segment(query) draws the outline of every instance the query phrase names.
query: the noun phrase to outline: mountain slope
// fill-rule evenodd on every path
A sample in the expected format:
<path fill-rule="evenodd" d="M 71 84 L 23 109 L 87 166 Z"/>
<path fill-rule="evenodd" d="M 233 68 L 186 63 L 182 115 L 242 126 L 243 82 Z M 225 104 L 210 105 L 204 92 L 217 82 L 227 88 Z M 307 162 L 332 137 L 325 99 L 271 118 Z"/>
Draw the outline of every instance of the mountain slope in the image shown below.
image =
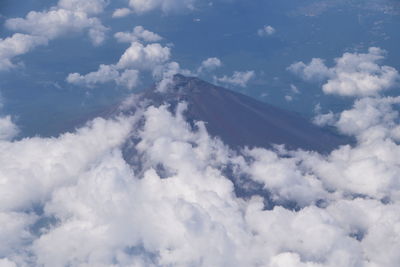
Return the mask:
<path fill-rule="evenodd" d="M 199 121 L 204 121 L 208 130 L 211 135 L 220 137 L 224 142 L 232 147 L 248 146 L 253 147 L 270 147 L 274 144 L 282 144 L 291 149 L 303 149 L 321 152 L 329 152 L 340 145 L 348 143 L 348 139 L 332 133 L 325 129 L 320 128 L 294 113 L 289 112 L 238 93 L 211 84 L 194 77 L 187 77 L 180 75 L 174 75 L 173 84 L 166 92 L 160 93 L 154 87 L 143 92 L 140 98 L 148 100 L 150 104 L 157 106 L 166 103 L 170 104 L 172 110 L 178 102 L 183 101 L 188 102 L 188 110 L 185 114 L 190 122 Z"/>

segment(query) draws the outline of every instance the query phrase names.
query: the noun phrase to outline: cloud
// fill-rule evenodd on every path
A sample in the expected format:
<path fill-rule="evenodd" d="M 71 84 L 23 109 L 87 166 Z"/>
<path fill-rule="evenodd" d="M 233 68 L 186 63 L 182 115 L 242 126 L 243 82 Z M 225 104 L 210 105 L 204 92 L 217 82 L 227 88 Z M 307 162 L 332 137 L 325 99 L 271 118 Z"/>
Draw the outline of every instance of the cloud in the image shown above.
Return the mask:
<path fill-rule="evenodd" d="M 288 70 L 295 74 L 299 76 L 303 79 L 307 81 L 312 81 L 316 82 L 325 80 L 330 77 L 333 76 L 332 70 L 327 67 L 326 66 L 323 60 L 318 58 L 313 58 L 309 64 L 306 64 L 302 62 L 297 62 L 293 64 L 288 67 Z"/>
<path fill-rule="evenodd" d="M 400 197 L 400 184 L 397 177 L 400 172 L 399 115 L 394 106 L 400 103 L 399 97 L 376 96 L 356 99 L 352 107 L 331 116 L 330 123 L 340 131 L 356 138 L 356 144 L 343 146 L 326 155 L 308 151 L 288 151 L 281 147 L 270 150 L 262 148 L 244 148 L 234 152 L 220 140 L 209 135 L 204 122 L 189 123 L 186 119 L 187 103 L 177 103 L 174 108 L 168 105 L 146 106 L 134 97 L 124 103 L 123 113 L 107 119 L 97 118 L 75 131 L 50 138 L 33 137 L 20 140 L 0 140 L 0 264 L 14 266 L 34 265 L 45 266 L 261 266 L 283 267 L 290 266 L 329 267 L 379 266 L 397 267 L 399 261 Z M 84 75 L 70 75 L 72 80 L 87 85 L 112 81 L 127 86 L 135 83 L 138 70 L 147 70 L 160 79 L 159 88 L 168 88 L 167 81 L 181 69 L 178 63 L 169 61 L 161 45 L 133 44 L 125 59 L 113 65 L 100 65 L 98 71 Z M 292 94 L 298 91 L 292 86 Z"/>
<path fill-rule="evenodd" d="M 194 128 L 185 120 L 186 103 L 179 103 L 173 111 L 167 106 L 139 108 L 135 115 L 116 119 L 96 119 L 80 130 L 53 138 L 32 138 L 11 142 L 0 142 L 0 219 L 7 227 L 0 229 L 0 239 L 8 241 L 0 249 L 1 262 L 18 265 L 28 264 L 48 266 L 81 265 L 186 266 L 190 265 L 207 266 L 320 266 L 328 267 L 381 266 L 396 267 L 399 259 L 398 227 L 400 223 L 399 186 L 397 182 L 399 146 L 389 139 L 377 138 L 374 143 L 360 142 L 356 147 L 344 146 L 327 156 L 305 151 L 281 152 L 257 148 L 234 152 L 207 133 L 204 122 L 197 122 Z M 243 198 L 234 193 L 240 179 L 247 179 L 261 185 L 251 197 Z"/>
<path fill-rule="evenodd" d="M 120 75 L 119 73 L 114 66 L 106 65 L 102 64 L 97 71 L 89 73 L 83 76 L 77 73 L 73 73 L 69 74 L 66 80 L 70 83 L 75 84 L 87 85 L 87 86 L 91 87 L 99 83 L 105 83 L 116 80 L 119 76 Z"/>
<path fill-rule="evenodd" d="M 70 10 L 76 12 L 82 12 L 88 14 L 99 14 L 103 12 L 105 7 L 109 4 L 107 0 L 61 0 L 58 2 L 58 6 L 63 9 Z"/>
<path fill-rule="evenodd" d="M 139 81 L 139 72 L 138 70 L 128 69 L 122 72 L 120 76 L 116 79 L 116 83 L 121 86 L 123 86 L 129 89 L 133 89 L 134 88 L 138 85 Z"/>
<path fill-rule="evenodd" d="M 170 56 L 170 47 L 164 47 L 157 43 L 149 44 L 145 46 L 138 42 L 133 42 L 129 48 L 125 51 L 115 66 L 119 69 L 130 68 L 136 68 L 146 70 L 150 70 L 163 63 L 169 60 Z"/>
<path fill-rule="evenodd" d="M 275 28 L 269 25 L 267 25 L 257 31 L 257 34 L 261 37 L 270 36 L 274 34 L 275 34 L 276 30 Z"/>
<path fill-rule="evenodd" d="M 48 41 L 46 38 L 24 34 L 17 33 L 4 39 L 0 39 L 0 71 L 8 70 L 15 67 L 15 65 L 12 61 L 14 57 L 27 53 L 33 49 L 37 46 L 42 45 L 46 45 Z"/>
<path fill-rule="evenodd" d="M 200 66 L 197 71 L 199 73 L 206 71 L 211 71 L 216 69 L 217 68 L 222 66 L 222 63 L 220 59 L 215 57 L 210 57 L 212 58 L 208 58 L 202 62 Z"/>
<path fill-rule="evenodd" d="M 309 64 L 301 62 L 297 62 L 288 67 L 287 69 L 307 81 L 324 81 L 322 89 L 325 94 L 335 94 L 343 96 L 371 96 L 379 94 L 380 92 L 391 88 L 398 83 L 400 76 L 396 69 L 392 67 L 378 65 L 385 57 L 385 51 L 376 47 L 370 47 L 367 53 L 344 53 L 341 58 L 336 58 L 334 67 L 328 68 L 322 59 L 317 58 L 313 58 Z"/>
<path fill-rule="evenodd" d="M 177 12 L 182 10 L 189 9 L 189 10 L 194 9 L 194 4 L 195 0 L 130 0 L 128 5 L 132 8 L 133 12 L 140 14 L 148 12 L 154 10 L 159 9 L 163 12 L 166 13 Z"/>
<path fill-rule="evenodd" d="M 0 116 L 0 142 L 3 141 L 9 141 L 16 137 L 19 133 L 19 129 L 17 125 L 13 122 L 12 118 L 9 114 L 5 116 Z M 3 99 L 1 95 L 0 96 L 0 111 L 3 107 Z"/>
<path fill-rule="evenodd" d="M 285 100 L 289 102 L 293 101 L 294 97 L 294 95 L 296 95 L 300 94 L 300 91 L 295 85 L 291 84 L 290 87 L 290 93 L 285 95 Z"/>
<path fill-rule="evenodd" d="M 123 42 L 130 43 L 135 42 L 135 41 L 156 42 L 162 40 L 162 37 L 155 33 L 144 29 L 142 26 L 136 26 L 133 30 L 132 32 L 119 32 L 115 33 L 114 37 L 116 38 L 118 42 L 125 43 Z"/>
<path fill-rule="evenodd" d="M 19 31 L 24 32 L 30 35 L 37 36 L 51 40 L 66 34 L 76 32 L 80 32 L 84 30 L 88 30 L 89 35 L 92 41 L 95 45 L 99 45 L 104 39 L 106 29 L 97 18 L 88 17 L 86 13 L 59 8 L 48 11 L 39 12 L 33 11 L 29 12 L 25 18 L 16 18 L 8 19 L 5 24 L 7 28 L 13 31 Z"/>
<path fill-rule="evenodd" d="M 130 89 L 135 88 L 139 81 L 139 70 L 145 71 L 156 72 L 156 70 L 161 68 L 170 59 L 170 50 L 168 47 L 164 47 L 157 43 L 149 44 L 145 46 L 138 42 L 133 42 L 130 46 L 122 55 L 117 63 L 109 65 L 101 64 L 98 70 L 84 75 L 77 73 L 71 73 L 67 76 L 66 81 L 73 84 L 91 87 L 95 86 L 97 84 L 104 84 L 113 81 L 120 85 Z"/>
<path fill-rule="evenodd" d="M 19 130 L 17 126 L 14 123 L 11 118 L 11 116 L 7 115 L 9 116 L 0 117 L 0 141 L 8 140 L 12 140 L 15 136 L 16 137 L 19 132 Z"/>
<path fill-rule="evenodd" d="M 93 87 L 98 84 L 102 84 L 110 82 L 116 82 L 117 84 L 127 88 L 132 89 L 136 87 L 139 81 L 139 72 L 136 70 L 128 69 L 120 73 L 115 67 L 114 65 L 104 65 L 102 64 L 97 71 L 89 73 L 85 75 L 81 75 L 78 73 L 72 73 L 67 76 L 66 81 L 72 84 L 84 86 L 89 87 Z"/>
<path fill-rule="evenodd" d="M 245 87 L 246 87 L 249 81 L 255 77 L 255 72 L 253 71 L 247 71 L 243 72 L 235 71 L 231 77 L 224 75 L 223 77 L 217 78 L 219 77 L 214 77 L 214 79 L 217 83 L 218 82 L 234 86 Z"/>
<path fill-rule="evenodd" d="M 0 71 L 8 70 L 16 66 L 13 60 L 16 56 L 22 55 L 32 50 L 38 46 L 45 45 L 50 41 L 62 36 L 73 33 L 78 33 L 87 31 L 91 40 L 94 45 L 100 45 L 104 40 L 107 29 L 98 18 L 91 16 L 102 12 L 108 2 L 101 0 L 91 0 L 87 1 L 77 0 L 60 0 L 57 6 L 53 7 L 47 11 L 32 11 L 27 14 L 25 18 L 15 18 L 7 19 L 5 23 L 6 28 L 12 31 L 17 32 L 10 37 L 4 39 L 0 39 Z"/>
<path fill-rule="evenodd" d="M 120 18 L 125 17 L 132 13 L 132 11 L 128 8 L 119 8 L 115 10 L 112 15 L 113 18 Z"/>

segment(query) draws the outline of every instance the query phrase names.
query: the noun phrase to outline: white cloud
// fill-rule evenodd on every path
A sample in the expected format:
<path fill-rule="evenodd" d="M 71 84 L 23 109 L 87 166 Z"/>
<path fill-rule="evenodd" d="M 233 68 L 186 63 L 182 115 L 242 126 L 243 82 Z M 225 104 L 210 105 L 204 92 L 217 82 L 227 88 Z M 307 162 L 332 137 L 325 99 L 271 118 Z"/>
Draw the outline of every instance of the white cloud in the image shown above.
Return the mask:
<path fill-rule="evenodd" d="M 13 262 L 6 258 L 2 259 L 0 259 L 0 266 L 3 267 L 16 267 L 18 266 L 14 263 L 16 262 Z"/>
<path fill-rule="evenodd" d="M 212 58 L 208 58 L 201 63 L 200 67 L 199 67 L 197 72 L 200 73 L 206 71 L 211 71 L 222 66 L 222 63 L 220 59 L 215 57 L 210 57 Z"/>
<path fill-rule="evenodd" d="M 5 70 L 12 69 L 16 65 L 11 61 L 15 57 L 24 54 L 35 48 L 35 47 L 39 45 L 43 45 L 47 44 L 47 39 L 39 36 L 34 36 L 23 34 L 17 33 L 4 39 L 0 39 L 0 71 Z"/>
<path fill-rule="evenodd" d="M 120 42 L 125 43 L 123 42 L 131 43 L 136 41 L 155 42 L 162 40 L 162 37 L 155 33 L 144 29 L 142 26 L 136 26 L 133 30 L 132 32 L 119 32 L 115 33 L 114 37 L 116 38 L 118 42 Z"/>
<path fill-rule="evenodd" d="M 91 87 L 99 83 L 105 83 L 116 80 L 119 76 L 120 75 L 119 73 L 114 66 L 110 65 L 106 65 L 102 64 L 97 71 L 89 73 L 83 76 L 77 73 L 73 73 L 69 74 L 66 80 L 70 83 L 74 84 L 87 85 L 87 86 Z"/>
<path fill-rule="evenodd" d="M 105 7 L 109 4 L 107 0 L 61 0 L 58 2 L 58 6 L 63 9 L 70 10 L 76 12 L 82 12 L 88 14 L 99 14 L 103 12 Z"/>
<path fill-rule="evenodd" d="M 19 134 L 19 130 L 18 128 L 14 123 L 11 118 L 11 116 L 7 115 L 9 116 L 0 117 L 0 141 L 6 140 L 10 140 L 17 136 L 18 132 Z"/>
<path fill-rule="evenodd" d="M 144 13 L 154 10 L 159 9 L 163 12 L 166 13 L 176 12 L 187 9 L 188 10 L 194 9 L 194 4 L 195 0 L 130 0 L 129 5 L 135 13 L 141 14 Z"/>
<path fill-rule="evenodd" d="M 66 81 L 72 84 L 90 87 L 94 87 L 98 84 L 102 84 L 110 82 L 115 82 L 120 85 L 129 89 L 133 89 L 138 84 L 139 78 L 139 72 L 136 70 L 128 69 L 120 73 L 114 65 L 103 65 L 102 63 L 97 71 L 89 73 L 85 75 L 81 75 L 78 73 L 72 73 L 67 76 Z"/>
<path fill-rule="evenodd" d="M 326 66 L 323 60 L 318 58 L 313 58 L 309 64 L 306 64 L 302 62 L 297 62 L 293 64 L 288 67 L 288 70 L 299 76 L 305 80 L 310 81 L 321 81 L 325 80 L 330 77 L 333 76 L 332 70 L 327 67 Z"/>
<path fill-rule="evenodd" d="M 331 110 L 330 112 L 323 114 L 316 114 L 316 115 L 313 119 L 313 123 L 319 126 L 335 125 L 333 124 L 335 124 L 337 120 L 337 116 Z"/>
<path fill-rule="evenodd" d="M 286 101 L 290 102 L 293 101 L 293 97 L 289 95 L 285 95 L 285 97 L 284 97 Z"/>
<path fill-rule="evenodd" d="M 152 107 L 137 112 L 135 117 L 121 117 L 118 121 L 98 119 L 75 133 L 66 134 L 56 138 L 33 138 L 12 142 L 0 142 L 0 201 L 0 219 L 7 227 L 0 230 L 0 239 L 8 240 L 5 246 L 0 246 L 0 254 L 4 263 L 20 265 L 27 264 L 50 266 L 78 265 L 161 266 L 165 265 L 184 266 L 194 265 L 203 266 L 297 266 L 330 267 L 379 266 L 398 267 L 400 242 L 396 239 L 400 222 L 400 187 L 396 180 L 399 167 L 397 160 L 400 153 L 399 145 L 380 139 L 375 145 L 365 143 L 353 148 L 343 147 L 326 156 L 308 152 L 295 152 L 282 156 L 276 152 L 259 148 L 233 153 L 218 140 L 208 136 L 204 123 L 198 122 L 194 132 L 183 116 L 186 104 L 179 104 L 174 114 L 166 106 Z M 232 175 L 238 178 L 243 176 L 260 183 L 271 198 L 259 196 L 248 199 L 236 197 L 232 181 L 228 179 L 224 170 L 228 165 L 233 167 Z M 135 156 L 129 160 L 133 165 L 128 165 L 122 155 L 121 145 L 128 140 L 136 140 L 129 147 Z M 302 208 L 297 210 L 284 206 L 291 201 Z M 31 232 L 33 225 L 42 229 Z M 380 200 L 389 196 L 389 203 Z M 34 212 L 38 205 L 43 212 Z"/>
<path fill-rule="evenodd" d="M 117 69 L 134 68 L 145 70 L 152 70 L 157 66 L 162 64 L 169 60 L 170 56 L 170 47 L 164 47 L 157 43 L 151 44 L 145 46 L 138 42 L 133 42 L 131 45 L 123 54 L 116 65 Z"/>
<path fill-rule="evenodd" d="M 392 67 L 379 65 L 379 62 L 383 60 L 385 56 L 385 51 L 379 48 L 371 47 L 367 53 L 345 53 L 339 58 L 335 59 L 335 66 L 330 68 L 326 66 L 322 59 L 315 58 L 308 64 L 301 62 L 293 63 L 288 69 L 305 80 L 312 81 L 326 81 L 322 88 L 325 94 L 335 94 L 345 96 L 370 96 L 379 94 L 380 92 L 391 88 L 399 82 L 400 76 L 396 69 Z"/>
<path fill-rule="evenodd" d="M 261 37 L 270 36 L 274 34 L 275 34 L 276 30 L 275 28 L 269 25 L 267 25 L 257 31 L 257 34 Z"/>
<path fill-rule="evenodd" d="M 20 31 L 35 36 L 39 36 L 48 40 L 54 39 L 62 35 L 75 32 L 80 32 L 84 30 L 88 30 L 91 40 L 95 45 L 99 45 L 104 39 L 106 29 L 97 18 L 88 17 L 86 13 L 68 10 L 60 8 L 41 12 L 32 11 L 27 14 L 26 18 L 16 18 L 8 19 L 5 24 L 8 29 L 15 31 Z"/>
<path fill-rule="evenodd" d="M 120 18 L 125 17 L 132 13 L 132 11 L 128 8 L 121 8 L 117 9 L 113 12 L 112 17 L 115 18 Z"/>
<path fill-rule="evenodd" d="M 139 81 L 139 71 L 137 70 L 128 69 L 124 71 L 123 71 L 120 76 L 116 79 L 116 83 L 129 89 L 133 89 L 134 88 L 138 85 Z"/>
<path fill-rule="evenodd" d="M 253 71 L 245 71 L 243 72 L 235 71 L 231 77 L 224 75 L 223 77 L 217 78 L 219 77 L 214 77 L 214 79 L 217 83 L 218 82 L 234 86 L 246 87 L 249 81 L 255 77 L 255 72 Z"/>
<path fill-rule="evenodd" d="M 326 155 L 305 151 L 268 150 L 261 148 L 245 149 L 234 152 L 207 133 L 205 123 L 197 121 L 194 128 L 185 119 L 186 103 L 179 103 L 173 112 L 169 106 L 141 108 L 133 116 L 107 120 L 98 118 L 74 132 L 51 138 L 31 138 L 15 141 L 0 141 L 0 254 L 0 264 L 58 266 L 254 266 L 284 267 L 288 266 L 329 267 L 379 266 L 398 267 L 400 243 L 400 184 L 398 180 L 400 148 L 393 134 L 398 128 L 399 113 L 391 106 L 400 103 L 399 97 L 366 97 L 355 101 L 351 109 L 335 114 L 335 124 L 340 131 L 357 137 L 357 144 L 343 146 Z M 108 75 L 117 82 L 130 84 L 136 70 L 103 65 L 104 75 L 76 76 L 76 79 L 98 80 Z M 153 74 L 162 78 L 169 78 L 181 68 L 176 62 L 164 62 L 153 69 Z M 251 197 L 243 198 L 236 194 L 235 187 L 255 194 Z M 137 107 L 135 101 L 127 101 L 124 106 L 126 112 L 130 102 Z M 112 75 L 114 69 L 118 75 Z"/>
<path fill-rule="evenodd" d="M 101 84 L 113 81 L 120 85 L 130 89 L 134 88 L 139 83 L 139 70 L 146 71 L 156 72 L 164 68 L 164 65 L 168 66 L 167 62 L 170 57 L 170 48 L 162 46 L 158 43 L 149 44 L 145 46 L 138 42 L 133 42 L 127 50 L 125 51 L 116 64 L 109 65 L 101 64 L 98 70 L 84 75 L 77 73 L 71 73 L 66 77 L 67 82 L 78 85 L 82 85 L 92 87 L 97 84 Z"/>
<path fill-rule="evenodd" d="M 99 45 L 104 41 L 107 28 L 103 25 L 99 19 L 91 16 L 102 12 L 107 2 L 103 0 L 91 0 L 87 1 L 79 0 L 60 0 L 57 6 L 53 7 L 49 10 L 40 12 L 34 11 L 29 12 L 25 18 L 12 18 L 6 20 L 5 25 L 8 29 L 18 33 L 4 39 L 0 39 L 0 71 L 10 69 L 16 66 L 13 60 L 16 56 L 22 55 L 41 45 L 47 45 L 49 41 L 64 35 L 86 31 L 94 45 Z"/>

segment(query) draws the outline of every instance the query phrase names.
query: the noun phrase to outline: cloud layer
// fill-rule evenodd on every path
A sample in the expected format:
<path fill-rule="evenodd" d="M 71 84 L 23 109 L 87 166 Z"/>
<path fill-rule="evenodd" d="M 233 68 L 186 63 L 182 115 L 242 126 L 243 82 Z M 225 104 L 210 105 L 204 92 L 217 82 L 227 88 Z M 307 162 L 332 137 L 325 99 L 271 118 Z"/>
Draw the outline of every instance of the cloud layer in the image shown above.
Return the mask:
<path fill-rule="evenodd" d="M 0 147 L 3 152 L 0 157 L 0 219 L 3 226 L 0 230 L 0 239 L 6 241 L 0 248 L 1 263 L 53 266 L 73 265 L 153 266 L 321 266 L 366 267 L 381 266 L 395 267 L 400 259 L 397 252 L 400 247 L 399 237 L 400 214 L 400 185 L 398 181 L 400 148 L 393 133 L 397 127 L 398 114 L 391 107 L 399 102 L 398 98 L 365 98 L 355 102 L 354 107 L 339 114 L 338 128 L 357 137 L 357 145 L 340 147 L 327 156 L 307 151 L 268 150 L 260 148 L 232 151 L 219 140 L 209 136 L 202 121 L 192 126 L 185 121 L 186 103 L 181 103 L 171 112 L 167 106 L 140 108 L 140 103 L 131 100 L 122 107 L 125 115 L 112 119 L 96 119 L 74 133 L 67 133 L 55 138 L 31 138 L 18 141 L 0 141 Z M 359 121 L 367 113 L 372 115 L 368 122 L 352 128 L 350 120 Z M 129 114 L 130 105 L 137 107 L 134 114 Z M 362 110 L 371 106 L 371 113 Z"/>

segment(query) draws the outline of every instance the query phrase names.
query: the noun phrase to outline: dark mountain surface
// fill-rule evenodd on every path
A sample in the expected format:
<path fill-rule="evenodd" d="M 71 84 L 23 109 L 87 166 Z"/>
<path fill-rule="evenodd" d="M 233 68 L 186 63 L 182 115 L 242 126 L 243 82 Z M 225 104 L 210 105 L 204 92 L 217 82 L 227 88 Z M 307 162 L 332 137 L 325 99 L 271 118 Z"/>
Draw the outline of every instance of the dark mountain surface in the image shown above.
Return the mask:
<path fill-rule="evenodd" d="M 199 121 L 205 121 L 208 132 L 212 135 L 220 137 L 224 142 L 234 148 L 246 146 L 251 147 L 265 147 L 269 148 L 274 144 L 283 144 L 290 149 L 302 149 L 316 151 L 323 153 L 328 152 L 341 145 L 349 143 L 349 139 L 314 125 L 307 120 L 296 114 L 256 100 L 250 97 L 211 84 L 194 77 L 187 77 L 178 74 L 174 76 L 172 85 L 165 93 L 158 92 L 155 87 L 142 92 L 140 99 L 147 99 L 149 105 L 158 106 L 165 103 L 169 104 L 173 110 L 177 103 L 184 101 L 188 103 L 188 109 L 185 115 L 190 122 Z"/>

